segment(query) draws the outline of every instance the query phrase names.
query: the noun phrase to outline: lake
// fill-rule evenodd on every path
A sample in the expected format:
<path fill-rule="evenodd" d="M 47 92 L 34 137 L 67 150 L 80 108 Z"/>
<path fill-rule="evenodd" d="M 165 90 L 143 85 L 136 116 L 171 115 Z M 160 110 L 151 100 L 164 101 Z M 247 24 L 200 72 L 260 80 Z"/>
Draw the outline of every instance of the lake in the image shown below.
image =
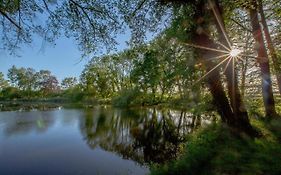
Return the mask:
<path fill-rule="evenodd" d="M 0 112 L 0 175 L 11 174 L 17 175 L 20 174 L 38 174 L 42 175 L 53 174 L 117 174 L 149 174 L 149 165 L 156 163 L 163 163 L 176 157 L 182 148 L 181 144 L 186 141 L 186 135 L 202 125 L 206 125 L 211 122 L 211 116 L 194 116 L 187 112 L 169 109 L 145 108 L 120 109 L 107 106 L 98 106 L 91 108 L 67 108 L 61 107 L 43 108 L 28 108 L 28 110 L 20 108 L 14 111 L 4 111 Z"/>

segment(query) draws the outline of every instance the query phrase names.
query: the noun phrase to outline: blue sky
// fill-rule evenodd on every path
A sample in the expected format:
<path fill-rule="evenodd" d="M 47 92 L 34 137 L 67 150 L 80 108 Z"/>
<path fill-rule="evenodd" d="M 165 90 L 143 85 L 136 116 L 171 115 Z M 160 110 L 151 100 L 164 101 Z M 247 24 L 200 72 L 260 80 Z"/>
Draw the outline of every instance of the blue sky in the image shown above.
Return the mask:
<path fill-rule="evenodd" d="M 49 70 L 61 81 L 63 78 L 71 76 L 79 77 L 80 74 L 83 69 L 85 64 L 91 59 L 89 58 L 80 59 L 82 54 L 79 50 L 74 40 L 70 38 L 62 37 L 57 40 L 55 45 L 48 43 L 43 42 L 42 38 L 34 38 L 33 44 L 22 46 L 18 52 L 21 57 L 13 56 L 9 55 L 7 52 L 0 50 L 0 63 L 1 61 L 0 71 L 6 75 L 8 70 L 12 65 L 16 65 L 18 67 L 29 67 L 33 68 L 37 71 L 43 69 Z M 120 44 L 116 46 L 118 50 L 123 50 L 128 46 L 124 43 L 130 38 L 128 34 L 118 35 L 117 40 Z"/>

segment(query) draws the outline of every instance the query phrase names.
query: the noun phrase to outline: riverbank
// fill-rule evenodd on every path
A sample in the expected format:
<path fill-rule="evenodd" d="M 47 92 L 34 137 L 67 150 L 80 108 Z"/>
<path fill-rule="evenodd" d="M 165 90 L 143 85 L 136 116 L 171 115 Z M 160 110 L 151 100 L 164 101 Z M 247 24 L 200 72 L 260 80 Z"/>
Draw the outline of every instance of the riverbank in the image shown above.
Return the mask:
<path fill-rule="evenodd" d="M 41 110 L 48 110 L 60 107 L 71 108 L 91 108 L 98 104 L 96 103 L 82 103 L 72 102 L 68 100 L 60 99 L 36 99 L 31 100 L 14 100 L 0 101 L 0 111 L 18 111 Z"/>
<path fill-rule="evenodd" d="M 281 174 L 281 149 L 280 145 L 281 141 L 281 118 L 270 121 L 252 120 L 252 124 L 262 133 L 262 137 L 253 139 L 243 134 L 235 134 L 226 126 L 219 124 L 214 124 L 206 128 L 203 128 L 190 136 L 185 147 L 184 153 L 176 160 L 164 165 L 154 165 L 151 175 L 176 174 L 188 174 L 193 175 L 204 174 L 213 175 L 211 174 L 221 175 L 236 174 L 234 175 L 243 174 L 250 174 L 261 175 L 265 174 L 272 175 L 277 175 Z"/>

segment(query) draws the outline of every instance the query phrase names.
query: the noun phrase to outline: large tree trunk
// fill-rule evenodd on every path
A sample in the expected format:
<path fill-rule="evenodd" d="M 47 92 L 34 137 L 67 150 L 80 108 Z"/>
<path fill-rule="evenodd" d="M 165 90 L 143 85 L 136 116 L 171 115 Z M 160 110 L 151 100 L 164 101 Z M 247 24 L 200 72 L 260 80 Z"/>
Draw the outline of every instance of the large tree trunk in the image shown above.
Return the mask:
<path fill-rule="evenodd" d="M 230 127 L 234 128 L 240 131 L 246 132 L 248 134 L 256 137 L 258 133 L 253 129 L 249 122 L 247 112 L 242 110 L 241 107 L 242 104 L 240 94 L 238 90 L 237 84 L 231 80 L 234 75 L 232 68 L 228 77 L 231 81 L 229 85 L 235 87 L 230 91 L 232 98 L 235 97 L 235 101 L 233 104 L 233 109 L 231 108 L 230 104 L 222 85 L 219 69 L 214 69 L 214 67 L 218 65 L 209 59 L 222 55 L 219 52 L 205 49 L 201 49 L 197 48 L 196 50 L 199 55 L 203 60 L 207 71 L 211 71 L 207 77 L 207 82 L 212 95 L 216 106 L 218 111 L 221 116 L 223 122 L 227 123 Z M 210 39 L 208 30 L 209 22 L 203 17 L 207 15 L 206 14 L 205 4 L 204 1 L 200 1 L 201 3 L 197 4 L 197 8 L 195 12 L 194 19 L 197 23 L 197 24 L 193 31 L 193 41 L 196 45 L 208 48 L 212 48 L 217 49 L 217 44 L 215 44 L 213 40 Z M 236 114 L 234 114 L 232 109 L 236 110 Z M 234 90 L 236 86 L 237 90 Z"/>
<path fill-rule="evenodd" d="M 250 18 L 253 32 L 253 36 L 255 40 L 257 49 L 258 49 L 258 56 L 257 61 L 259 65 L 261 71 L 262 81 L 262 93 L 266 116 L 271 117 L 276 116 L 275 105 L 274 99 L 273 96 L 272 85 L 270 72 L 269 61 L 268 57 L 264 43 L 261 27 L 259 23 L 257 9 L 256 11 L 257 4 L 255 0 L 252 1 L 254 8 L 250 8 Z"/>
<path fill-rule="evenodd" d="M 234 59 L 233 57 L 229 64 L 225 64 L 226 68 L 224 72 L 227 81 L 228 93 L 230 100 L 231 105 L 235 118 L 239 121 L 244 121 L 249 124 L 248 114 L 246 110 L 245 106 L 242 100 L 240 92 L 238 86 L 237 73 L 235 67 Z M 216 1 L 214 3 L 213 0 L 209 0 L 209 4 L 211 7 L 214 15 L 216 27 L 218 31 L 219 35 L 219 40 L 225 47 L 229 47 L 231 50 L 231 46 L 229 42 L 229 39 L 226 33 L 224 21 L 222 17 L 222 9 L 220 8 L 218 0 L 214 0 Z"/>
<path fill-rule="evenodd" d="M 218 69 L 211 70 L 217 65 L 208 59 L 213 57 L 212 56 L 216 55 L 217 54 L 211 51 L 207 51 L 200 49 L 196 49 L 196 50 L 199 55 L 203 60 L 207 72 L 211 71 L 209 75 L 207 77 L 206 76 L 207 80 L 208 87 L 213 97 L 214 102 L 223 122 L 224 122 L 231 126 L 234 124 L 235 119 L 225 92 L 222 85 L 221 78 L 220 74 Z M 213 48 L 210 43 L 212 43 L 212 42 L 207 35 L 203 34 L 196 34 L 194 38 L 194 42 L 198 45 L 206 47 Z"/>
<path fill-rule="evenodd" d="M 217 65 L 210 60 L 209 59 L 213 57 L 217 56 L 217 53 L 213 51 L 200 49 L 201 48 L 196 48 L 196 52 L 198 53 L 200 58 L 202 59 L 205 66 L 207 72 L 211 71 L 207 77 L 207 83 L 210 91 L 213 97 L 214 102 L 223 122 L 225 122 L 229 125 L 232 125 L 234 121 L 234 117 L 225 92 L 222 85 L 221 78 L 220 74 L 218 69 L 211 70 Z M 204 7 L 204 3 L 202 1 L 202 4 L 198 5 L 197 6 L 196 14 L 194 16 L 194 21 L 197 21 L 197 27 L 194 28 L 192 40 L 196 45 L 209 48 L 215 48 L 215 47 L 212 41 L 207 34 L 209 32 L 204 30 L 204 27 L 208 26 L 207 25 L 204 16 L 205 11 Z"/>
<path fill-rule="evenodd" d="M 258 136 L 258 134 L 255 129 L 251 126 L 250 122 L 249 122 L 247 113 L 246 111 L 243 115 L 241 111 L 235 115 L 234 114 L 232 110 L 225 92 L 223 88 L 219 71 L 219 69 L 213 69 L 216 65 L 210 60 L 208 59 L 211 58 L 216 55 L 218 54 L 212 51 L 207 51 L 199 49 L 197 49 L 197 51 L 205 63 L 206 70 L 211 72 L 207 77 L 207 83 L 209 87 L 209 89 L 213 97 L 214 102 L 223 122 L 227 123 L 227 125 L 239 131 L 245 132 L 246 133 L 251 136 Z M 194 42 L 198 45 L 206 47 L 214 48 L 213 46 L 215 45 L 213 41 L 205 34 L 200 33 L 202 34 L 196 34 L 194 38 Z"/>
<path fill-rule="evenodd" d="M 278 58 L 275 50 L 274 45 L 271 38 L 268 27 L 264 13 L 263 8 L 262 0 L 258 0 L 258 4 L 261 20 L 262 26 L 263 24 L 263 29 L 265 37 L 271 58 L 272 58 L 273 66 L 274 69 L 276 74 L 277 82 L 278 87 L 280 95 L 281 95 L 281 65 L 279 60 L 278 62 Z"/>

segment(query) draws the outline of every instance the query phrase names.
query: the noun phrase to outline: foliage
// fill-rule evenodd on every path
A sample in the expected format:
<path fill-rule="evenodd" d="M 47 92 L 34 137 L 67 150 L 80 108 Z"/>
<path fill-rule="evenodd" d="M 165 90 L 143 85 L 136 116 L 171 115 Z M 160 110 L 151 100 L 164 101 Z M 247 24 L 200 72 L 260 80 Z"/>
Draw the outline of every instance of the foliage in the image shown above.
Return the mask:
<path fill-rule="evenodd" d="M 16 66 L 12 66 L 8 71 L 7 78 L 8 76 L 8 80 L 5 80 L 3 76 L 0 77 L 1 89 L 1 96 L 2 100 L 26 99 L 28 99 L 41 98 L 59 96 L 59 83 L 57 79 L 54 75 L 52 75 L 50 71 L 46 70 L 41 70 L 37 72 L 32 68 L 26 68 L 22 67 L 18 68 Z"/>
<path fill-rule="evenodd" d="M 78 81 L 77 81 L 76 77 L 67 77 L 63 79 L 61 83 L 61 88 L 64 89 L 68 89 L 73 88 L 77 85 Z"/>
<path fill-rule="evenodd" d="M 94 96 L 101 99 L 114 99 L 114 104 L 120 103 L 122 104 L 143 104 L 148 105 L 166 102 L 167 101 L 172 98 L 184 98 L 192 91 L 196 93 L 195 89 L 188 88 L 195 77 L 200 75 L 200 71 L 194 66 L 193 52 L 187 49 L 175 40 L 169 40 L 163 35 L 148 44 L 122 52 L 116 54 L 94 57 L 85 67 L 80 77 L 83 89 Z M 132 96 L 134 96 L 135 102 L 131 103 L 127 103 L 127 98 L 131 99 L 130 92 L 135 92 L 137 88 L 137 94 Z M 123 99 L 122 95 L 126 95 Z"/>
<path fill-rule="evenodd" d="M 142 95 L 138 89 L 132 89 L 128 90 L 124 90 L 122 93 L 121 91 L 118 97 L 113 98 L 112 102 L 113 106 L 121 107 L 125 107 L 137 105 L 141 105 L 142 101 L 140 99 Z"/>
<path fill-rule="evenodd" d="M 1 18 L 2 37 L 1 48 L 10 49 L 11 53 L 14 53 L 21 43 L 30 43 L 35 33 L 51 43 L 57 38 L 63 34 L 68 37 L 73 37 L 78 42 L 79 48 L 83 51 L 85 55 L 105 49 L 109 51 L 117 44 L 116 35 L 123 32 L 128 28 L 132 29 L 133 40 L 137 42 L 143 42 L 145 38 L 146 29 L 157 31 L 155 27 L 160 26 L 162 20 L 165 16 L 166 12 L 166 6 L 160 5 L 158 1 L 151 0 L 147 1 L 107 0 L 89 1 L 65 0 L 61 1 L 53 0 L 47 0 L 39 1 L 33 0 L 29 1 L 25 0 L 16 0 L 14 1 L 1 1 L 0 6 L 0 15 L 4 18 Z M 45 18 L 44 22 L 38 22 L 37 17 Z M 148 13 L 151 15 L 146 15 Z"/>
<path fill-rule="evenodd" d="M 8 86 L 8 82 L 9 81 L 5 80 L 4 75 L 1 71 L 0 74 L 0 90 L 2 90 L 2 89 L 7 87 Z"/>
<path fill-rule="evenodd" d="M 280 129 L 279 131 L 273 130 L 273 128 L 277 128 L 276 125 L 280 126 L 281 120 L 274 121 L 275 125 L 265 123 L 261 121 L 256 120 L 252 122 L 262 131 L 264 136 L 260 138 L 252 139 L 243 134 L 239 135 L 233 133 L 226 127 L 220 124 L 210 126 L 200 131 L 189 139 L 186 145 L 186 151 L 179 159 L 165 165 L 156 167 L 155 166 L 151 174 L 234 174 L 276 174 L 280 174 L 281 170 L 280 166 L 281 160 L 280 135 L 276 138 L 276 134 L 280 134 Z"/>
<path fill-rule="evenodd" d="M 12 100 L 17 99 L 22 97 L 22 93 L 20 93 L 20 90 L 14 87 L 7 87 L 3 89 L 2 90 L 0 94 L 1 94 L 1 99 L 4 100 Z"/>

